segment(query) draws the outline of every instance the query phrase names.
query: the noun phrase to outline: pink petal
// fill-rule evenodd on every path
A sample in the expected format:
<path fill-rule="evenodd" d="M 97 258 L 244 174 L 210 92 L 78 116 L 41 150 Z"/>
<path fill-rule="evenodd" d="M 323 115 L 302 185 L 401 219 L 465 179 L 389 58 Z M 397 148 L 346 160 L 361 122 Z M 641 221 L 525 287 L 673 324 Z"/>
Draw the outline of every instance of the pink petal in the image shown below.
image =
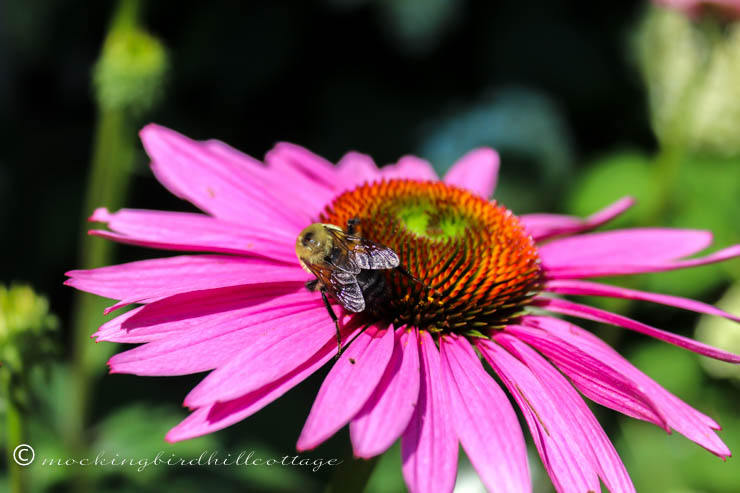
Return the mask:
<path fill-rule="evenodd" d="M 510 325 L 505 330 L 535 348 L 547 357 L 561 369 L 585 395 L 594 401 L 633 417 L 651 422 L 669 431 L 667 420 L 658 406 L 641 386 L 614 369 L 575 346 L 543 330 L 524 326 Z"/>
<path fill-rule="evenodd" d="M 408 425 L 417 404 L 419 389 L 419 366 L 418 343 L 415 330 L 410 330 L 403 327 L 396 331 L 397 342 L 394 346 L 394 350 L 385 372 L 375 390 L 363 407 L 350 424 L 350 434 L 355 457 L 369 458 L 384 452 L 399 438 Z"/>
<path fill-rule="evenodd" d="M 351 189 L 364 183 L 371 183 L 380 177 L 380 173 L 374 161 L 370 156 L 356 152 L 349 152 L 343 156 L 337 164 L 337 172 L 340 177 L 340 181 L 345 189 Z"/>
<path fill-rule="evenodd" d="M 676 260 L 706 248 L 711 242 L 711 233 L 705 231 L 674 229 L 630 229 L 582 235 L 555 240 L 539 247 L 539 253 L 546 278 L 557 279 L 631 274 L 679 269 L 713 263 L 740 256 L 740 245 L 735 245 L 706 256 L 692 259 Z"/>
<path fill-rule="evenodd" d="M 550 279 L 563 279 L 622 275 L 675 270 L 704 265 L 719 262 L 740 256 L 740 245 L 734 245 L 706 256 L 691 259 L 659 262 L 644 262 L 638 259 L 633 261 L 617 264 L 605 261 L 602 266 L 597 263 L 592 264 L 561 266 L 554 268 L 548 268 L 545 272 L 546 277 Z"/>
<path fill-rule="evenodd" d="M 143 144 L 152 161 L 152 170 L 159 181 L 174 194 L 191 202 L 202 210 L 227 221 L 249 225 L 256 220 L 261 223 L 272 223 L 277 227 L 299 228 L 303 224 L 310 223 L 310 216 L 299 209 L 290 211 L 273 205 L 280 202 L 281 194 L 289 194 L 291 188 L 298 188 L 303 184 L 298 182 L 285 183 L 281 189 L 267 189 L 249 169 L 220 158 L 204 144 L 196 142 L 172 130 L 150 123 L 141 130 L 140 135 Z"/>
<path fill-rule="evenodd" d="M 469 190 L 485 199 L 489 199 L 493 193 L 497 180 L 500 161 L 498 153 L 494 150 L 490 148 L 479 148 L 468 152 L 463 156 L 449 169 L 444 178 L 444 182 L 451 185 L 455 185 Z"/>
<path fill-rule="evenodd" d="M 106 223 L 113 232 L 94 230 L 89 233 L 121 242 L 155 248 L 174 250 L 204 251 L 250 255 L 259 255 L 291 263 L 296 263 L 294 244 L 298 231 L 289 232 L 266 225 L 253 224 L 246 228 L 243 224 L 233 224 L 202 214 L 128 209 L 124 209 L 112 214 L 105 208 L 98 208 L 89 220 Z"/>
<path fill-rule="evenodd" d="M 723 458 L 730 457 L 730 451 L 712 430 L 720 428 L 715 421 L 683 402 L 636 368 L 608 345 L 589 332 L 577 326 L 562 320 L 549 317 L 527 316 L 523 320 L 526 324 L 541 328 L 582 349 L 637 383 L 653 396 L 653 402 L 660 407 L 661 412 L 666 418 L 669 426 L 711 452 Z"/>
<path fill-rule="evenodd" d="M 534 304 L 550 311 L 610 324 L 629 329 L 684 348 L 700 354 L 724 361 L 740 363 L 740 355 L 733 354 L 685 337 L 658 329 L 623 316 L 615 314 L 596 308 L 564 300 L 538 297 L 534 299 Z"/>
<path fill-rule="evenodd" d="M 605 208 L 584 219 L 573 216 L 550 214 L 527 214 L 520 216 L 520 220 L 529 234 L 538 242 L 556 236 L 567 235 L 591 230 L 612 220 L 634 205 L 635 201 L 633 197 L 623 197 Z"/>
<path fill-rule="evenodd" d="M 248 168 L 251 174 L 258 178 L 264 187 L 269 190 L 285 190 L 287 184 L 296 183 L 301 185 L 292 188 L 289 193 L 279 193 L 279 201 L 282 207 L 286 207 L 291 211 L 307 212 L 313 217 L 317 216 L 335 194 L 334 188 L 307 178 L 298 170 L 291 168 L 286 170 L 270 168 L 241 152 L 218 140 L 209 140 L 202 143 L 217 157 L 236 166 Z M 260 165 L 255 167 L 254 163 Z"/>
<path fill-rule="evenodd" d="M 307 275 L 296 265 L 279 264 L 266 259 L 212 255 L 200 255 L 196 256 L 181 256 L 139 261 L 87 270 L 74 270 L 66 273 L 70 278 L 64 283 L 78 289 L 109 298 L 122 300 L 105 312 L 106 313 L 131 303 L 140 302 L 165 297 L 184 292 L 230 286 L 282 282 L 305 282 Z"/>
<path fill-rule="evenodd" d="M 453 423 L 458 437 L 470 460 L 489 491 L 504 492 L 530 492 L 532 488 L 528 466 L 525 441 L 516 415 L 506 395 L 482 367 L 478 356 L 465 338 L 454 336 L 443 337 L 441 349 L 442 372 L 450 398 L 450 410 L 455 418 Z"/>
<path fill-rule="evenodd" d="M 320 389 L 298 440 L 296 449 L 303 451 L 312 449 L 322 443 L 349 422 L 362 408 L 377 386 L 385 371 L 393 351 L 395 337 L 393 330 L 387 328 L 377 331 L 373 327 L 358 336 L 342 354 L 325 379 Z"/>
<path fill-rule="evenodd" d="M 438 181 L 438 176 L 430 164 L 426 160 L 410 155 L 402 157 L 395 165 L 384 166 L 380 171 L 380 176 L 386 179 L 407 179 L 421 181 Z"/>
<path fill-rule="evenodd" d="M 187 394 L 184 404 L 192 408 L 204 406 L 218 400 L 222 401 L 233 399 L 253 391 L 276 380 L 309 359 L 315 353 L 329 340 L 335 337 L 335 328 L 325 308 L 319 306 L 306 312 L 303 320 L 296 319 L 296 323 L 275 328 L 249 339 L 249 344 L 243 344 L 239 347 L 240 351 L 226 363 L 212 372 Z"/>
<path fill-rule="evenodd" d="M 553 401 L 559 402 L 558 408 L 569 423 L 581 432 L 575 434 L 574 438 L 611 493 L 629 493 L 635 491 L 633 484 L 620 458 L 609 439 L 588 407 L 568 381 L 543 358 L 528 346 L 515 338 L 502 333 L 495 339 L 527 365 L 549 393 Z"/>
<path fill-rule="evenodd" d="M 546 283 L 545 290 L 554 293 L 574 295 L 600 296 L 640 300 L 653 302 L 706 314 L 719 316 L 740 322 L 740 316 L 735 316 L 708 304 L 685 298 L 674 296 L 641 291 L 620 287 L 579 280 L 553 280 Z"/>
<path fill-rule="evenodd" d="M 311 293 L 294 283 L 282 284 L 277 283 L 268 285 L 240 286 L 193 291 L 174 295 L 131 310 L 103 324 L 94 335 L 98 342 L 103 341 L 131 343 L 148 342 L 190 331 L 197 331 L 202 333 L 211 328 L 218 328 L 225 324 L 237 321 L 242 321 L 243 317 L 252 316 L 252 321 L 259 321 L 260 317 L 278 308 L 283 309 L 293 306 L 317 306 L 320 302 L 315 293 Z"/>
<path fill-rule="evenodd" d="M 448 493 L 453 490 L 457 469 L 458 443 L 452 423 L 455 418 L 451 413 L 447 395 L 442 379 L 439 353 L 429 332 L 422 331 L 420 341 L 421 354 L 419 398 L 415 412 L 402 437 L 401 446 L 403 475 L 411 493 Z"/>
<path fill-rule="evenodd" d="M 97 331 L 91 335 L 91 338 L 95 338 L 97 342 L 123 342 L 138 343 L 149 342 L 165 336 L 166 332 L 160 336 L 157 334 L 146 334 L 140 337 L 136 334 L 131 335 L 128 331 L 121 328 L 128 323 L 128 320 L 139 314 L 146 305 L 143 305 L 130 310 L 109 320 L 99 327 Z M 119 336 L 122 340 L 118 340 Z"/>
<path fill-rule="evenodd" d="M 575 423 L 571 423 L 559 411 L 560 398 L 551 395 L 530 369 L 494 342 L 487 340 L 479 340 L 477 345 L 483 355 L 499 376 L 522 410 L 543 463 L 558 492 L 575 492 L 600 491 L 598 475 L 580 448 L 586 439 Z"/>
<path fill-rule="evenodd" d="M 284 142 L 280 142 L 273 147 L 265 156 L 265 161 L 269 167 L 280 173 L 290 174 L 297 171 L 312 180 L 318 182 L 331 189 L 335 188 L 337 177 L 336 169 L 330 162 L 323 158 L 300 146 L 293 144 Z"/>
<path fill-rule="evenodd" d="M 543 268 L 548 271 L 578 266 L 582 267 L 631 264 L 658 264 L 681 258 L 698 252 L 711 244 L 712 236 L 708 231 L 650 228 L 634 228 L 580 235 L 555 240 L 539 247 L 539 252 Z"/>
<path fill-rule="evenodd" d="M 324 331 L 326 312 L 321 304 L 282 307 L 277 306 L 273 309 L 239 319 L 235 318 L 216 325 L 205 326 L 202 331 L 190 330 L 163 338 L 115 355 L 110 359 L 109 364 L 112 373 L 128 373 L 146 376 L 167 376 L 197 373 L 218 368 L 214 373 L 223 374 L 223 369 L 244 352 L 245 342 L 262 347 L 289 332 L 305 332 L 313 328 L 319 334 L 318 341 L 308 341 L 305 350 L 310 353 L 329 338 L 320 336 L 330 331 Z M 263 374 L 253 378 L 254 384 L 245 393 L 272 381 Z M 234 398 L 235 391 L 220 400 L 218 387 L 205 401 L 226 400 Z M 300 361 L 287 363 L 272 380 L 286 373 L 289 366 L 296 366 L 312 354 L 308 354 Z M 204 401 L 196 401 L 197 405 L 190 407 L 200 407 Z"/>
<path fill-rule="evenodd" d="M 336 341 L 329 341 L 323 348 L 302 364 L 277 380 L 261 388 L 233 400 L 218 402 L 197 409 L 167 434 L 166 440 L 171 443 L 207 434 L 225 428 L 250 416 L 280 397 L 320 368 L 336 354 Z"/>

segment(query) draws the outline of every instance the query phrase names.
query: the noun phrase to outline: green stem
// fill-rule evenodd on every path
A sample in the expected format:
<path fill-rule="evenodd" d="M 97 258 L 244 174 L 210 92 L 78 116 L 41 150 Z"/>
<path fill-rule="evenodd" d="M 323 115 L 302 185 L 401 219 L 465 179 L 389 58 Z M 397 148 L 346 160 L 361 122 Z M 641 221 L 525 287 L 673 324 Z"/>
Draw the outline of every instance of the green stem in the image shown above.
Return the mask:
<path fill-rule="evenodd" d="M 83 228 L 79 258 L 79 266 L 86 269 L 99 267 L 111 263 L 115 246 L 112 242 L 87 235 L 88 224 L 86 220 L 96 207 L 105 206 L 113 210 L 122 207 L 128 190 L 136 152 L 136 121 L 125 108 L 107 108 L 98 100 L 99 111 L 93 146 L 91 166 L 84 206 Z M 114 349 L 112 345 L 105 349 L 91 344 L 90 334 L 104 322 L 103 311 L 110 301 L 89 294 L 81 293 L 76 298 L 73 317 L 72 359 L 70 381 L 69 409 L 66 414 L 65 436 L 71 453 L 84 457 L 87 449 L 86 429 L 88 420 L 90 391 L 93 380 L 105 368 L 104 361 Z M 117 29 L 129 29 L 136 24 L 140 6 L 140 0 L 120 0 L 111 24 L 111 32 Z M 75 479 L 75 491 L 81 492 L 89 489 L 82 468 Z"/>
<path fill-rule="evenodd" d="M 670 144 L 661 148 L 654 160 L 653 177 L 652 176 L 653 186 L 650 188 L 655 191 L 655 196 L 652 202 L 652 206 L 644 219 L 644 225 L 652 225 L 661 223 L 671 208 L 671 203 L 673 200 L 674 184 L 679 174 L 685 155 L 685 147 L 681 144 Z"/>
<path fill-rule="evenodd" d="M 111 31 L 118 29 L 129 29 L 135 27 L 139 24 L 141 9 L 141 0 L 121 0 L 118 5 L 114 14 L 110 28 Z"/>
<path fill-rule="evenodd" d="M 355 458 L 350 455 L 348 455 L 342 464 L 337 467 L 324 493 L 344 493 L 349 492 L 358 493 L 362 493 L 365 489 L 378 461 L 379 455 L 368 460 Z"/>
<path fill-rule="evenodd" d="M 73 322 L 74 331 L 70 402 L 72 408 L 67 415 L 69 421 L 66 427 L 69 445 L 74 453 L 83 454 L 87 446 L 85 434 L 89 411 L 89 398 L 92 379 L 104 369 L 104 360 L 113 351 L 113 346 L 102 348 L 91 343 L 90 334 L 104 322 L 103 310 L 111 301 L 82 292 L 77 297 Z M 85 214 L 87 218 L 96 206 L 104 205 L 114 210 L 122 207 L 129 183 L 136 135 L 132 124 L 121 110 L 101 110 L 96 131 L 91 171 L 85 203 Z M 82 268 L 90 269 L 112 263 L 114 243 L 84 234 L 81 245 L 80 264 Z"/>

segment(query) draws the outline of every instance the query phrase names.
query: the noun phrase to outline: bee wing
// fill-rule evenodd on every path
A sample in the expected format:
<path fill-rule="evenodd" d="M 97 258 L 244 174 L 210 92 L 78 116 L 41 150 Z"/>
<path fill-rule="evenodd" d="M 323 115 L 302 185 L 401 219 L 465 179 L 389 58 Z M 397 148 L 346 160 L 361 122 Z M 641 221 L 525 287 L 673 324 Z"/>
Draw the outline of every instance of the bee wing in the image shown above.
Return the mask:
<path fill-rule="evenodd" d="M 342 231 L 332 229 L 328 230 L 345 251 L 351 252 L 353 260 L 359 268 L 372 270 L 389 269 L 398 267 L 400 263 L 400 259 L 394 250 L 390 248 L 359 236 L 346 234 Z"/>
<path fill-rule="evenodd" d="M 360 287 L 353 273 L 337 270 L 333 266 L 326 264 L 313 264 L 307 263 L 308 269 L 316 276 L 319 281 L 334 298 L 347 310 L 353 312 L 362 312 L 365 308 L 365 301 Z"/>
<path fill-rule="evenodd" d="M 329 261 L 337 270 L 354 275 L 359 274 L 363 267 L 358 263 L 356 258 L 346 244 L 340 243 L 342 244 L 335 244 L 335 248 L 333 250 Z"/>
<path fill-rule="evenodd" d="M 349 311 L 356 312 L 362 312 L 365 308 L 365 301 L 360 287 L 354 275 L 346 272 L 334 271 L 331 276 L 334 290 L 333 294 L 343 307 Z"/>

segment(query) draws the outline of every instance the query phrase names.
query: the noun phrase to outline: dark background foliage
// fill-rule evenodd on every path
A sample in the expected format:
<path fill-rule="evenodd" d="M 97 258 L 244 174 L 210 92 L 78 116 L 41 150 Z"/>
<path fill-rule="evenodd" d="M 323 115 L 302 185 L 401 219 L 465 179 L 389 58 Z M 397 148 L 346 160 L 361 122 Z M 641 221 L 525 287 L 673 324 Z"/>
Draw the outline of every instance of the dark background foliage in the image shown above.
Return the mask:
<path fill-rule="evenodd" d="M 383 165 L 411 152 L 428 158 L 442 171 L 473 145 L 493 145 L 502 153 L 502 177 L 497 196 L 516 212 L 544 211 L 586 214 L 621 194 L 633 193 L 649 201 L 653 193 L 643 178 L 659 146 L 651 130 L 646 93 L 629 42 L 648 6 L 642 2 L 398 1 L 328 0 L 305 2 L 269 1 L 239 2 L 148 2 L 142 7 L 145 27 L 166 46 L 170 66 L 162 102 L 138 122 L 155 121 L 198 139 L 219 138 L 259 159 L 279 139 L 301 144 L 335 162 L 347 150 L 365 151 Z M 97 118 L 92 75 L 115 4 L 61 0 L 6 0 L 0 4 L 0 205 L 0 281 L 25 281 L 47 296 L 60 321 L 61 365 L 69 356 L 73 290 L 62 286 L 65 271 L 77 266 L 82 219 L 92 211 L 82 210 Z M 92 435 L 111 450 L 152 455 L 164 447 L 163 434 L 185 414 L 176 407 L 199 376 L 167 379 L 114 375 L 97 378 L 92 397 Z M 321 379 L 320 374 L 249 420 L 181 451 L 192 456 L 207 448 L 271 450 L 290 455 Z M 124 484 L 102 473 L 99 486 L 107 491 L 182 491 L 185 484 L 227 491 L 248 483 L 255 490 L 290 490 L 307 481 L 307 488 L 319 490 L 330 474 L 276 470 L 236 473 L 189 470 L 126 475 Z M 605 334 L 690 402 L 709 398 L 702 385 L 711 380 L 711 396 L 721 402 L 733 385 L 704 375 L 695 357 L 610 331 Z M 614 437 L 636 481 L 650 481 L 650 472 L 639 467 L 644 458 L 659 460 L 677 450 L 646 425 L 618 421 L 613 413 L 599 412 L 609 434 Z M 124 204 L 129 207 L 188 210 L 190 206 L 165 192 L 149 172 L 145 155 L 137 148 L 135 175 Z M 729 285 L 733 273 L 704 270 L 703 280 L 675 278 L 648 287 L 678 286 L 677 290 L 714 303 Z M 690 314 L 640 305 L 625 307 L 650 322 L 689 334 L 697 319 Z M 713 215 L 700 208 L 686 220 L 678 207 L 656 218 L 665 224 L 718 229 Z M 371 486 L 381 492 L 399 488 L 398 459 L 383 461 Z M 702 464 L 720 462 L 683 441 L 680 457 L 665 459 L 665 467 L 678 470 L 700 453 Z M 702 484 L 704 474 L 681 473 L 678 487 L 722 491 L 732 478 Z M 317 457 L 343 456 L 349 447 L 342 433 L 316 452 Z M 73 488 L 65 476 L 48 473 L 36 486 L 59 491 Z M 157 253 L 131 247 L 116 248 L 117 261 L 145 258 Z M 738 179 L 737 162 L 725 162 L 718 175 Z M 736 413 L 726 415 L 726 424 L 738 438 L 740 422 Z M 726 246 L 738 233 L 729 226 L 717 233 Z M 656 359 L 682 365 L 666 372 Z M 56 441 L 53 432 L 43 440 L 52 447 Z M 54 415 L 53 386 L 48 413 Z"/>
<path fill-rule="evenodd" d="M 172 69 L 164 103 L 148 118 L 198 138 L 219 138 L 259 158 L 278 140 L 297 142 L 334 161 L 350 148 L 369 153 L 381 164 L 420 150 L 426 127 L 465 106 L 475 105 L 485 94 L 500 88 L 523 86 L 547 95 L 554 103 L 580 156 L 590 156 L 617 142 L 651 143 L 639 78 L 626 59 L 624 38 L 640 9 L 639 4 L 546 2 L 525 5 L 518 2 L 461 2 L 456 18 L 423 53 L 407 53 L 371 2 L 354 8 L 333 7 L 327 2 L 187 2 L 146 4 L 146 23 L 150 31 L 161 38 L 171 53 Z M 25 279 L 55 299 L 69 299 L 73 293 L 60 287 L 60 274 L 75 263 L 75 236 L 69 228 L 80 215 L 95 120 L 91 73 L 112 11 L 110 3 L 57 1 L 3 2 L 0 62 L 3 75 L 0 90 L 2 225 L 8 236 L 3 244 L 2 269 L 4 279 Z M 145 157 L 128 202 L 133 206 L 162 207 L 172 205 L 144 167 Z M 53 308 L 64 316 L 66 302 Z M 503 168 L 514 167 L 503 154 Z"/>

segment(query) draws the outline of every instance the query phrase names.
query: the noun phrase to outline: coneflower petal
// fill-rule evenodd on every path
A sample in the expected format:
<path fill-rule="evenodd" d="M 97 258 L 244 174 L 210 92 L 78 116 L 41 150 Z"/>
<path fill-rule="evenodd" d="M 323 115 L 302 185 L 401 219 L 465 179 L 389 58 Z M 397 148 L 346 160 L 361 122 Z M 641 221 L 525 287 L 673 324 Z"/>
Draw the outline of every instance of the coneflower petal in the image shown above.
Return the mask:
<path fill-rule="evenodd" d="M 307 360 L 321 348 L 329 340 L 335 337 L 335 329 L 322 305 L 296 315 L 291 324 L 283 326 L 272 324 L 265 326 L 264 330 L 247 339 L 250 343 L 240 345 L 240 351 L 225 364 L 213 371 L 191 390 L 183 404 L 192 408 L 201 407 L 218 400 L 230 400 L 255 390 L 279 378 Z"/>
<path fill-rule="evenodd" d="M 629 329 L 709 357 L 728 362 L 740 363 L 740 355 L 721 350 L 695 340 L 662 330 L 634 320 L 627 317 L 589 306 L 576 303 L 566 300 L 550 298 L 538 297 L 533 300 L 533 304 L 550 311 L 585 319 L 606 323 Z"/>
<path fill-rule="evenodd" d="M 397 163 L 382 167 L 379 171 L 379 176 L 387 180 L 392 179 L 409 179 L 423 181 L 438 181 L 438 176 L 430 164 L 426 160 L 410 155 L 406 155 L 399 159 Z"/>
<path fill-rule="evenodd" d="M 341 182 L 346 184 L 346 188 L 352 188 L 361 184 L 374 181 L 378 177 L 379 173 L 377 166 L 371 156 L 357 152 L 347 152 L 338 162 L 336 168 L 337 175 L 341 177 Z"/>
<path fill-rule="evenodd" d="M 107 309 L 105 314 L 132 303 L 145 302 L 185 292 L 229 286 L 283 282 L 305 283 L 306 275 L 297 265 L 289 265 L 266 259 L 217 255 L 197 255 L 193 256 L 180 256 L 139 261 L 87 270 L 74 270 L 66 273 L 70 278 L 64 284 L 108 298 L 121 300 Z"/>
<path fill-rule="evenodd" d="M 740 316 L 733 315 L 711 305 L 690 299 L 669 295 L 640 291 L 617 286 L 608 285 L 587 281 L 562 279 L 564 280 L 552 280 L 545 283 L 544 290 L 553 293 L 575 295 L 598 296 L 629 299 L 647 301 L 680 308 L 696 312 L 723 317 L 740 322 Z"/>
<path fill-rule="evenodd" d="M 104 207 L 95 211 L 89 220 L 105 223 L 111 231 L 91 230 L 89 234 L 108 238 L 119 242 L 167 250 L 176 250 L 226 253 L 249 256 L 257 255 L 291 263 L 295 263 L 295 252 L 291 245 L 298 233 L 285 230 L 277 230 L 270 224 L 254 224 L 247 228 L 243 225 L 230 223 L 202 214 L 145 210 L 122 209 L 112 214 Z"/>
<path fill-rule="evenodd" d="M 556 490 L 560 493 L 580 493 L 600 490 L 598 474 L 581 449 L 582 440 L 582 431 L 561 414 L 556 403 L 531 370 L 497 343 L 489 340 L 479 340 L 477 345 L 483 355 L 508 389 L 522 411 L 545 468 L 552 480 Z"/>
<path fill-rule="evenodd" d="M 272 167 L 267 166 L 244 153 L 219 140 L 208 140 L 198 143 L 204 146 L 217 158 L 239 168 L 248 170 L 252 184 L 268 191 L 284 191 L 286 182 L 299 183 L 300 186 L 292 187 L 289 194 L 282 194 L 276 198 L 272 193 L 272 200 L 278 199 L 281 207 L 285 207 L 290 212 L 298 212 L 300 217 L 307 213 L 312 216 L 318 213 L 335 194 L 335 187 L 306 177 L 300 170 L 289 166 L 279 171 Z"/>
<path fill-rule="evenodd" d="M 591 333 L 575 325 L 563 320 L 549 317 L 527 317 L 527 323 L 535 325 L 580 348 L 640 385 L 653 397 L 653 401 L 658 406 L 665 417 L 669 426 L 688 438 L 720 457 L 725 458 L 730 456 L 730 452 L 726 445 L 721 441 L 713 431 L 719 428 L 718 424 L 711 418 L 696 410 L 682 401 L 666 390 L 649 377 L 636 368 L 607 344 Z"/>
<path fill-rule="evenodd" d="M 542 329 L 525 326 L 509 325 L 505 330 L 541 352 L 557 365 L 585 395 L 594 401 L 633 417 L 651 422 L 669 431 L 667 419 L 647 391 L 638 384 L 578 347 L 563 340 Z M 538 320 L 533 317 L 524 317 L 522 324 L 531 323 Z"/>
<path fill-rule="evenodd" d="M 660 228 L 634 228 L 621 230 L 584 234 L 554 240 L 539 247 L 539 253 L 544 271 L 555 271 L 576 266 L 587 268 L 593 266 L 606 266 L 659 264 L 682 258 L 698 252 L 711 245 L 712 235 L 709 231 Z"/>
<path fill-rule="evenodd" d="M 350 424 L 350 434 L 355 457 L 369 458 L 384 452 L 398 439 L 407 427 L 416 407 L 419 393 L 419 350 L 416 330 L 412 330 L 402 327 L 396 331 L 396 341 L 391 359 L 382 378 L 371 396 Z"/>
<path fill-rule="evenodd" d="M 279 189 L 253 185 L 254 176 L 245 168 L 219 158 L 206 145 L 192 140 L 172 130 L 150 123 L 139 132 L 143 144 L 152 161 L 151 168 L 158 180 L 175 195 L 189 201 L 202 210 L 227 221 L 248 225 L 258 216 L 261 222 L 272 222 L 277 227 L 298 227 L 311 219 L 306 211 L 294 210 L 273 206 L 282 194 L 289 194 L 296 185 L 293 181 L 290 186 L 285 185 Z"/>
<path fill-rule="evenodd" d="M 228 400 L 258 388 L 286 372 L 285 365 L 281 367 L 282 372 L 274 376 L 269 369 L 257 370 L 253 375 L 245 376 L 241 373 L 228 371 L 229 366 L 246 351 L 239 342 L 250 339 L 255 347 L 264 347 L 274 341 L 277 347 L 281 345 L 275 340 L 290 334 L 302 334 L 309 331 L 316 332 L 306 339 L 303 357 L 287 362 L 288 370 L 310 357 L 311 352 L 319 349 L 331 335 L 331 331 L 325 329 L 321 318 L 323 306 L 310 308 L 306 306 L 285 308 L 276 312 L 271 316 L 265 316 L 262 322 L 250 323 L 237 319 L 223 323 L 220 331 L 211 326 L 209 332 L 190 331 L 149 343 L 115 355 L 108 361 L 112 373 L 129 373 L 141 375 L 180 375 L 197 373 L 218 368 L 206 378 L 207 382 L 202 386 L 196 386 L 185 402 L 188 407 L 199 407 L 217 400 Z M 213 381 L 220 383 L 224 380 L 227 391 Z M 208 389 L 201 394 L 204 387 Z"/>
<path fill-rule="evenodd" d="M 167 337 L 175 337 L 190 332 L 196 332 L 204 338 L 227 331 L 221 324 L 232 324 L 236 322 L 257 323 L 280 316 L 320 306 L 321 302 L 296 283 L 274 283 L 263 285 L 238 286 L 188 292 L 170 296 L 136 308 L 106 322 L 93 336 L 99 341 L 123 342 L 128 343 L 149 342 Z"/>
<path fill-rule="evenodd" d="M 295 176 L 296 171 L 307 178 L 320 183 L 330 190 L 334 189 L 337 185 L 336 181 L 337 177 L 336 171 L 332 163 L 303 147 L 287 142 L 279 142 L 269 151 L 265 154 L 265 162 L 269 168 L 279 175 L 288 176 Z"/>
<path fill-rule="evenodd" d="M 451 413 L 446 390 L 442 382 L 439 352 L 431 335 L 425 331 L 421 331 L 419 343 L 421 356 L 419 397 L 415 412 L 401 439 L 402 472 L 411 493 L 448 493 L 453 490 L 457 471 L 458 441 L 452 424 L 455 417 Z"/>
<path fill-rule="evenodd" d="M 458 437 L 471 462 L 489 491 L 505 493 L 531 492 L 532 488 L 524 437 L 516 415 L 506 395 L 481 365 L 479 357 L 465 338 L 453 335 L 444 337 L 440 344 L 442 372 L 447 387 L 454 426 Z"/>
<path fill-rule="evenodd" d="M 496 186 L 500 161 L 498 153 L 490 148 L 479 148 L 468 152 L 454 163 L 445 175 L 443 181 L 448 184 L 455 185 L 475 193 L 485 199 L 489 199 L 492 195 Z"/>
<path fill-rule="evenodd" d="M 278 379 L 252 392 L 232 400 L 215 402 L 206 406 L 198 408 L 171 430 L 166 436 L 167 442 L 175 442 L 196 437 L 222 429 L 240 421 L 252 415 L 283 395 L 315 372 L 335 356 L 336 352 L 336 342 L 332 340 L 305 362 Z"/>
<path fill-rule="evenodd" d="M 528 366 L 551 396 L 555 400 L 559 403 L 558 408 L 567 420 L 582 431 L 573 437 L 577 440 L 581 439 L 581 449 L 598 472 L 600 477 L 611 493 L 633 493 L 635 489 L 623 464 L 613 445 L 591 411 L 575 389 L 559 372 L 534 350 L 516 338 L 504 334 L 495 339 L 502 344 Z"/>
<path fill-rule="evenodd" d="M 624 197 L 584 219 L 579 217 L 563 215 L 542 213 L 525 214 L 520 216 L 520 220 L 529 234 L 536 240 L 540 241 L 557 236 L 566 235 L 587 231 L 595 228 L 610 221 L 631 207 L 636 201 L 631 197 Z"/>
<path fill-rule="evenodd" d="M 315 448 L 345 425 L 361 410 L 376 388 L 384 373 L 393 353 L 395 334 L 391 328 L 384 327 L 371 327 L 357 337 L 342 354 L 323 382 L 298 440 L 297 449 L 301 451 Z"/>

